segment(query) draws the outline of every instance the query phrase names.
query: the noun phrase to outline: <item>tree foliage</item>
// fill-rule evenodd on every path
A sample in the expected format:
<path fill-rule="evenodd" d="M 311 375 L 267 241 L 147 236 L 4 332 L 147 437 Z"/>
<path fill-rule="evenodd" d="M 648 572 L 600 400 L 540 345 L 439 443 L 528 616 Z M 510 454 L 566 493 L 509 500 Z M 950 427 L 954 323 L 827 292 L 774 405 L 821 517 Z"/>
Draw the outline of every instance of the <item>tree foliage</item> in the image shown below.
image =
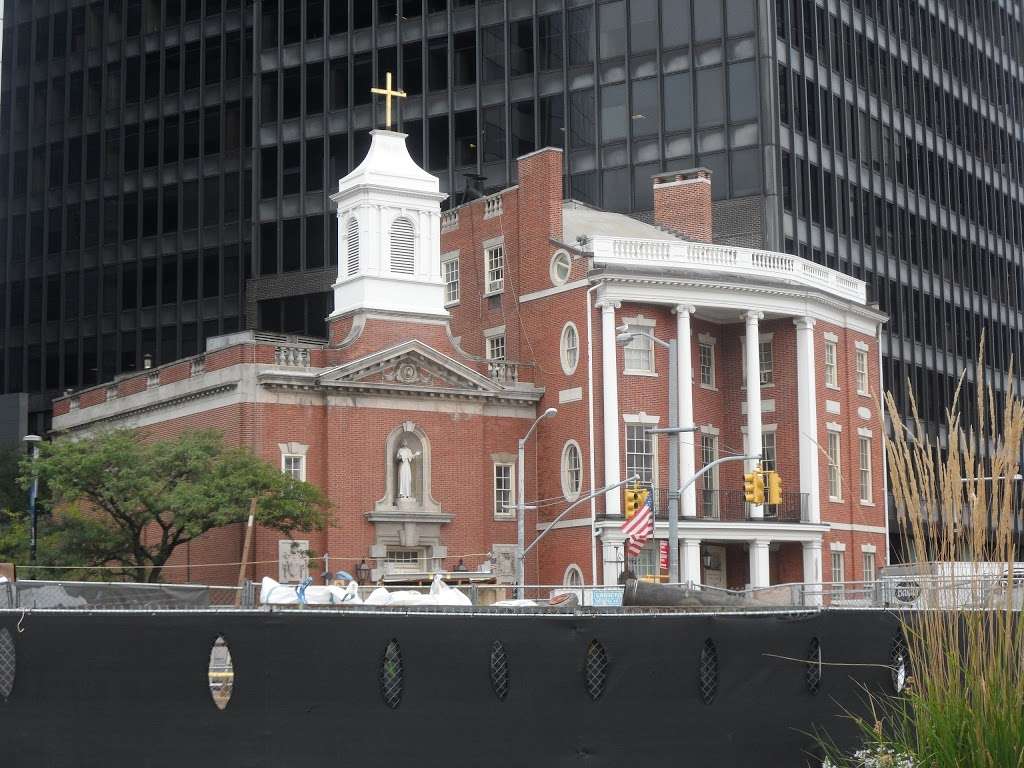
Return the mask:
<path fill-rule="evenodd" d="M 65 437 L 42 445 L 35 465 L 48 508 L 56 511 L 40 541 L 40 564 L 114 565 L 107 575 L 149 582 L 159 581 L 166 563 L 177 548 L 215 528 L 246 521 L 252 498 L 257 498 L 256 523 L 283 532 L 324 528 L 327 503 L 319 488 L 293 479 L 247 450 L 225 446 L 219 431 L 188 432 L 173 440 L 154 442 L 137 430 L 115 430 L 77 441 Z M 22 465 L 23 481 L 31 476 L 32 466 L 27 459 Z"/>

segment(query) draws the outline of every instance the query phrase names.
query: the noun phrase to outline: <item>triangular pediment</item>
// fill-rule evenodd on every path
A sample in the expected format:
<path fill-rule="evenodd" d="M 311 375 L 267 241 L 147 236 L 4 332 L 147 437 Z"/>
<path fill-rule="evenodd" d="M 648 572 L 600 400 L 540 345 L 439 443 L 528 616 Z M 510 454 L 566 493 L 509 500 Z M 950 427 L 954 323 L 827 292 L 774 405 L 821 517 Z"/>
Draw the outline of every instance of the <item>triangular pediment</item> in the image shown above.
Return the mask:
<path fill-rule="evenodd" d="M 443 389 L 484 392 L 497 392 L 503 388 L 484 375 L 417 340 L 410 340 L 399 345 L 358 359 L 320 375 L 320 382 L 324 384 L 363 384 L 377 387 L 432 390 Z"/>

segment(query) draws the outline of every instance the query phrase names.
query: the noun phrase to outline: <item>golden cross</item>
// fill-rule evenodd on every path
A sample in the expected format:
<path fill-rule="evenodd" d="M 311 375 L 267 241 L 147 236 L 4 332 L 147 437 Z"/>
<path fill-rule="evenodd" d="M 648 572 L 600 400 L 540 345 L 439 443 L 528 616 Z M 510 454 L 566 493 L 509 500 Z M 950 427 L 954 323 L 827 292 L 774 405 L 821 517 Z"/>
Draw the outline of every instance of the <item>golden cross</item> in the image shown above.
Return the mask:
<path fill-rule="evenodd" d="M 390 130 L 392 125 L 392 98 L 406 98 L 407 94 L 403 91 L 399 90 L 392 90 L 392 74 L 390 71 L 386 73 L 386 87 L 382 89 L 374 87 L 370 89 L 372 93 L 385 96 L 386 110 L 386 128 Z"/>

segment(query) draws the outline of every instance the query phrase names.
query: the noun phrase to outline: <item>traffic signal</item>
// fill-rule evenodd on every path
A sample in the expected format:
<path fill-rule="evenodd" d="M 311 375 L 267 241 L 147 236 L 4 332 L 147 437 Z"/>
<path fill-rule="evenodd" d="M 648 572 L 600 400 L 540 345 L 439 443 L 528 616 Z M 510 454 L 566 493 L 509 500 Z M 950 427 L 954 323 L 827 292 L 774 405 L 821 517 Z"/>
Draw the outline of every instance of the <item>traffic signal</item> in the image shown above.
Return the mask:
<path fill-rule="evenodd" d="M 745 500 L 749 503 L 757 505 L 763 504 L 764 500 L 764 477 L 759 465 L 756 465 L 753 471 L 744 475 L 744 488 Z"/>
<path fill-rule="evenodd" d="M 642 505 L 642 491 L 638 488 L 627 488 L 625 491 L 625 517 L 628 519 L 633 517 Z"/>
<path fill-rule="evenodd" d="M 775 505 L 781 504 L 782 500 L 782 481 L 780 475 L 775 471 L 771 471 L 767 473 L 767 492 L 768 504 Z"/>

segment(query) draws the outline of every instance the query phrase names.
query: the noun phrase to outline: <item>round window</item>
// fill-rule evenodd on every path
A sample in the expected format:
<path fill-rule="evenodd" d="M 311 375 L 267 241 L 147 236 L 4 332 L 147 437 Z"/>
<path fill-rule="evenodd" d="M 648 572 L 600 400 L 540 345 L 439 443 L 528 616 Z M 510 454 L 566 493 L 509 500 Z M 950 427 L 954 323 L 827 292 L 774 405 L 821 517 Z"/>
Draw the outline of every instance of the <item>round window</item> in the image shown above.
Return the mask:
<path fill-rule="evenodd" d="M 560 339 L 560 350 L 561 364 L 564 372 L 568 375 L 574 373 L 579 361 L 579 333 L 574 323 L 568 321 L 563 328 Z"/>
<path fill-rule="evenodd" d="M 564 497 L 568 500 L 575 500 L 580 494 L 582 483 L 582 459 L 579 445 L 574 441 L 570 440 L 564 446 L 561 463 L 562 487 Z"/>
<path fill-rule="evenodd" d="M 550 275 L 552 283 L 557 286 L 562 285 L 567 282 L 571 273 L 572 261 L 571 256 L 565 250 L 561 250 L 555 253 L 551 261 L 550 270 Z"/>

